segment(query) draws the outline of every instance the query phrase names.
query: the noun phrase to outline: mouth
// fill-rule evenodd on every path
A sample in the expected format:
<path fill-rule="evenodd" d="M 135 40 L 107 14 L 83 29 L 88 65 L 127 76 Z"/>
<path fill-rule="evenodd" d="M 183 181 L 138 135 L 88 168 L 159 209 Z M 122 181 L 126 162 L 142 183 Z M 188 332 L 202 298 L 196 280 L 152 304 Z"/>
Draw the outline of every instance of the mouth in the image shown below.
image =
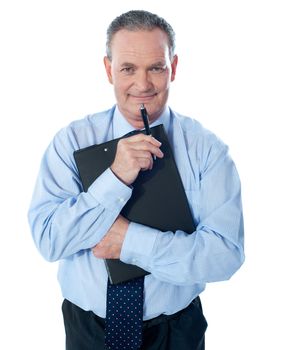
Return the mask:
<path fill-rule="evenodd" d="M 150 101 L 156 97 L 157 93 L 153 93 L 155 94 L 145 95 L 140 95 L 142 96 L 138 95 L 132 95 L 131 93 L 130 97 L 139 103 L 145 103 Z"/>

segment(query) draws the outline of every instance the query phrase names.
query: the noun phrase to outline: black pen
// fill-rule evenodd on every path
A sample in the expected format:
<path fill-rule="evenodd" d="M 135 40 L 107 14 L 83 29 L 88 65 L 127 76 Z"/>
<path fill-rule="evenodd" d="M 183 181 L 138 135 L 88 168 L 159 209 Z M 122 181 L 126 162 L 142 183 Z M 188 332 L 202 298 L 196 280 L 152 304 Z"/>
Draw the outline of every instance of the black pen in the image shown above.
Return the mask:
<path fill-rule="evenodd" d="M 140 110 L 144 125 L 145 129 L 147 135 L 151 135 L 151 131 L 149 125 L 148 115 L 145 107 L 144 104 L 141 104 Z"/>
<path fill-rule="evenodd" d="M 151 135 L 151 131 L 149 125 L 148 115 L 145 107 L 144 104 L 141 104 L 140 110 L 144 125 L 146 134 L 149 135 Z M 153 154 L 153 159 L 156 160 L 156 156 L 154 155 Z"/>

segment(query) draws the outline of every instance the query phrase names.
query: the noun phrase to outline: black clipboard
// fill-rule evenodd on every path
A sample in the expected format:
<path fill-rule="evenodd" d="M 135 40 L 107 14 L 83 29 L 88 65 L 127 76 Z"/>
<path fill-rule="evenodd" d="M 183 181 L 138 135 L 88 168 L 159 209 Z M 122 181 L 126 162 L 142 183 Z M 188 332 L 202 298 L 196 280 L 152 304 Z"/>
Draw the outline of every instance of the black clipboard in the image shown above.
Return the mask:
<path fill-rule="evenodd" d="M 140 172 L 137 178 L 133 184 L 133 192 L 131 197 L 122 210 L 121 215 L 131 221 L 164 231 L 172 231 L 181 230 L 189 234 L 195 232 L 195 227 L 191 212 L 182 182 L 163 125 L 158 125 L 150 129 L 152 136 L 162 143 L 161 148 L 164 154 L 164 158 L 157 158 L 154 162 L 153 169 L 148 171 Z M 121 137 L 104 143 L 87 147 L 74 152 L 74 156 L 85 193 L 98 176 L 102 174 L 113 162 L 115 156 L 117 144 Z M 111 283 L 115 284 L 148 274 L 148 272 L 135 265 L 126 264 L 117 259 L 105 259 L 108 275 Z M 137 133 L 146 131 L 135 131 L 124 136 L 127 137 Z"/>

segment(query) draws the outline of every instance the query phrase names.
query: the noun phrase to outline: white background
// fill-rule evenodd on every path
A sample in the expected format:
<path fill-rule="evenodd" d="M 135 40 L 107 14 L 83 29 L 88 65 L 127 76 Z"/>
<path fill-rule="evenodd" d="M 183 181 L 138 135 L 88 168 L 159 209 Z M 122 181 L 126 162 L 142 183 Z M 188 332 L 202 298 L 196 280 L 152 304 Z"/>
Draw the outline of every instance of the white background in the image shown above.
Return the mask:
<path fill-rule="evenodd" d="M 30 235 L 26 214 L 42 154 L 55 133 L 74 119 L 108 108 L 114 103 L 112 88 L 107 81 L 102 62 L 106 27 L 115 16 L 130 9 L 148 9 L 166 18 L 176 30 L 179 61 L 178 74 L 171 90 L 170 105 L 177 111 L 197 119 L 224 140 L 229 146 L 242 180 L 246 236 L 246 263 L 230 281 L 210 284 L 202 296 L 205 313 L 209 323 L 206 340 L 208 350 L 281 349 L 281 240 L 281 131 L 279 122 L 281 118 L 282 62 L 281 34 L 282 28 L 280 1 L 269 0 L 159 1 L 140 1 L 40 0 L 0 1 L 0 102 L 1 221 L 0 288 L 1 349 L 64 349 L 64 330 L 60 308 L 62 300 L 56 277 L 57 264 L 46 263 L 36 250 Z"/>

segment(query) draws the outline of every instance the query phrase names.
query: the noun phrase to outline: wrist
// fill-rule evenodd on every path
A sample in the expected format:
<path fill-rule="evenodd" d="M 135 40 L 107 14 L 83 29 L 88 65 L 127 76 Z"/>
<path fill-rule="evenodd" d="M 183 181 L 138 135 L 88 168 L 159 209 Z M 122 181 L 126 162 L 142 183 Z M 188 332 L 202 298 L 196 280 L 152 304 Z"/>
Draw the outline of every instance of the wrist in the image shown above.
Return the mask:
<path fill-rule="evenodd" d="M 125 179 L 121 177 L 118 172 L 114 167 L 113 164 L 110 168 L 111 171 L 116 178 L 120 181 L 127 186 L 129 186 L 130 188 L 131 183 L 125 180 L 123 180 Z"/>

